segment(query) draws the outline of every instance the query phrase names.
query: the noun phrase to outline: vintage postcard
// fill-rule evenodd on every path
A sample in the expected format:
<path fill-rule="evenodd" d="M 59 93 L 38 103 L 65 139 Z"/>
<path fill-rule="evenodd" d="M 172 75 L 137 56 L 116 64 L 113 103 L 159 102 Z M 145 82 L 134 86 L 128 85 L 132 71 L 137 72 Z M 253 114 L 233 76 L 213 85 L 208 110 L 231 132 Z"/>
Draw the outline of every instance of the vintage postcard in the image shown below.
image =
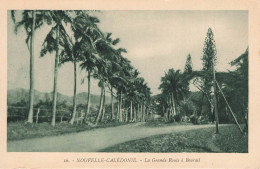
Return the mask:
<path fill-rule="evenodd" d="M 260 58 L 260 1 L 254 0 L 248 1 L 234 0 L 220 1 L 178 1 L 173 0 L 137 1 L 102 0 L 94 1 L 70 1 L 66 0 L 44 1 L 11 0 L 4 2 L 1 8 L 1 47 L 1 82 L 0 155 L 0 168 L 157 168 L 260 168 L 259 143 L 259 120 L 260 80 L 259 76 Z"/>

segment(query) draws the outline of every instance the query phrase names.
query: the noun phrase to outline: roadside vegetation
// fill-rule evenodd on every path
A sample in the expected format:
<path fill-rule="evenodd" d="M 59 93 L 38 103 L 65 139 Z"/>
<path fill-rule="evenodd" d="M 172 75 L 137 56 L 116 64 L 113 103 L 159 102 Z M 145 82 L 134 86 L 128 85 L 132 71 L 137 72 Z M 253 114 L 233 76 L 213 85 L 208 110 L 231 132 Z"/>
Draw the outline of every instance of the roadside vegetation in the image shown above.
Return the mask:
<path fill-rule="evenodd" d="M 37 124 L 33 123 L 26 123 L 25 125 L 23 121 L 20 122 L 12 122 L 8 123 L 7 132 L 7 139 L 8 141 L 17 140 L 21 140 L 26 139 L 43 137 L 50 136 L 55 136 L 65 134 L 80 132 L 99 128 L 113 127 L 118 126 L 124 124 L 122 123 L 115 122 L 113 123 L 103 123 L 97 126 L 93 125 L 84 124 L 80 125 L 72 125 L 68 123 L 57 123 L 56 127 L 53 127 L 47 123 L 46 122 Z"/>
<path fill-rule="evenodd" d="M 199 152 L 204 153 L 202 152 L 213 153 L 248 153 L 248 140 L 246 135 L 242 135 L 236 125 L 231 126 L 221 126 L 219 130 L 220 130 L 220 134 L 214 134 L 214 128 L 210 128 L 195 130 L 187 131 L 174 134 L 168 134 L 155 136 L 133 141 L 131 141 L 114 146 L 100 151 L 101 152 L 152 152 L 156 153 L 179 152 Z"/>

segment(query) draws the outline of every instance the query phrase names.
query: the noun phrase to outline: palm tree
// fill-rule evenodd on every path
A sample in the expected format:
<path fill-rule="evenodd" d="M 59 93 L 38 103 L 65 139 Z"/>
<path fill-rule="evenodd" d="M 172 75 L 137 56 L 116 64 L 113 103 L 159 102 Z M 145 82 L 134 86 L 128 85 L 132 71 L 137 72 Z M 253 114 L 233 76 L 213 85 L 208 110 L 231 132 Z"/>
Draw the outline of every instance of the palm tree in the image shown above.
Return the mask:
<path fill-rule="evenodd" d="M 27 123 L 33 123 L 33 114 L 34 94 L 34 46 L 35 30 L 43 25 L 44 21 L 46 20 L 49 25 L 50 18 L 49 17 L 45 15 L 45 11 L 27 10 L 22 11 L 22 18 L 18 23 L 16 20 L 16 11 L 12 10 L 14 11 L 11 11 L 11 15 L 12 19 L 15 24 L 15 33 L 17 33 L 17 30 L 22 26 L 23 26 L 27 34 L 26 43 L 30 51 L 30 81 L 29 100 L 29 110 Z"/>
<path fill-rule="evenodd" d="M 76 17 L 72 19 L 71 27 L 74 33 L 74 40 L 70 40 L 69 43 L 65 43 L 71 45 L 64 49 L 69 49 L 67 53 L 68 54 L 69 54 L 66 61 L 70 61 L 73 62 L 74 68 L 74 84 L 73 105 L 73 110 L 72 117 L 70 121 L 71 124 L 73 124 L 75 120 L 76 110 L 76 91 L 77 85 L 76 80 L 77 75 L 76 70 L 78 61 L 82 61 L 86 62 L 85 58 L 90 58 L 87 56 L 93 56 L 95 41 L 94 41 L 97 35 L 100 35 L 100 32 L 96 24 L 100 21 L 96 18 L 91 16 L 86 12 L 88 11 L 75 11 L 75 13 Z M 90 74 L 89 72 L 88 82 L 89 80 L 88 105 L 87 112 L 85 115 L 86 118 L 89 111 L 90 91 Z M 90 65 L 90 68 L 86 68 L 86 69 L 91 70 L 93 66 Z M 88 29 L 89 30 L 91 30 L 91 34 L 89 35 Z M 92 35 L 96 32 L 95 36 Z M 67 36 L 68 38 L 66 39 L 72 39 Z"/>
<path fill-rule="evenodd" d="M 53 101 L 52 116 L 52 120 L 51 125 L 55 127 L 56 116 L 56 112 L 57 92 L 57 87 L 58 71 L 58 67 L 60 64 L 60 60 L 63 58 L 60 58 L 60 48 L 64 47 L 61 44 L 67 43 L 65 41 L 68 35 L 63 25 L 65 23 L 71 22 L 71 19 L 68 14 L 68 11 L 62 11 L 58 10 L 60 11 L 48 11 L 52 19 L 53 25 L 52 29 L 50 31 L 47 35 L 43 43 L 43 48 L 41 52 L 41 56 L 43 56 L 47 54 L 47 52 L 51 53 L 51 52 L 55 51 L 55 58 L 54 73 L 54 77 L 53 96 Z"/>
<path fill-rule="evenodd" d="M 151 94 L 150 89 L 147 85 L 147 83 L 145 83 L 144 79 L 139 77 L 139 78 L 136 79 L 136 83 L 138 94 L 138 103 L 139 103 L 138 105 L 139 109 L 138 114 L 139 112 L 139 120 L 141 121 L 145 121 L 145 109 L 148 108 L 149 108 L 150 96 Z M 139 106 L 140 103 L 140 108 Z"/>
<path fill-rule="evenodd" d="M 162 89 L 162 93 L 168 97 L 168 103 L 170 106 L 170 110 L 171 110 L 168 115 L 168 117 L 175 116 L 177 113 L 177 102 L 181 99 L 187 94 L 188 90 L 187 80 L 186 79 L 180 71 L 180 70 L 175 71 L 174 69 L 169 69 L 167 74 L 166 72 L 165 75 L 165 76 L 161 78 L 161 83 L 159 87 L 159 89 Z"/>
<path fill-rule="evenodd" d="M 99 59 L 98 61 L 97 59 L 97 68 L 98 68 L 94 74 L 94 78 L 99 79 L 99 83 L 98 85 L 101 89 L 100 101 L 98 114 L 95 121 L 96 126 L 100 121 L 101 116 L 104 103 L 103 104 L 104 100 L 105 90 L 106 72 L 106 66 L 107 66 L 105 61 L 103 59 Z"/>
<path fill-rule="evenodd" d="M 88 88 L 87 105 L 87 110 L 84 116 L 84 120 L 82 121 L 86 122 L 87 121 L 87 117 L 89 113 L 90 107 L 91 101 L 90 103 L 91 85 L 91 77 L 96 67 L 96 59 L 95 55 L 94 55 L 90 52 L 85 52 L 84 54 L 84 58 L 81 64 L 80 65 L 80 66 L 82 70 L 86 70 L 88 74 L 87 77 L 88 84 Z M 83 78 L 82 83 L 84 83 L 84 79 Z"/>
<path fill-rule="evenodd" d="M 105 95 L 105 86 L 107 83 L 110 84 L 111 90 L 110 88 L 111 93 L 111 97 L 112 113 L 113 115 L 113 81 L 120 78 L 117 75 L 118 67 L 120 67 L 121 66 L 117 63 L 118 55 L 120 54 L 119 50 L 116 50 L 112 47 L 115 46 L 119 41 L 119 39 L 112 40 L 111 35 L 113 34 L 109 33 L 104 38 L 100 40 L 95 44 L 96 46 L 96 50 L 98 54 L 100 57 L 97 61 L 97 69 L 95 77 L 99 79 L 100 81 L 100 87 L 102 88 L 103 92 L 101 90 L 101 100 L 102 98 L 103 100 L 99 103 L 104 105 L 105 101 L 104 100 L 103 98 L 106 98 L 102 95 Z M 104 106 L 100 105 L 99 112 L 99 113 L 96 119 L 96 124 L 99 122 L 101 110 Z M 105 109 L 103 109 L 103 114 L 102 116 L 103 118 L 105 113 Z M 124 49 L 120 49 L 120 51 L 123 50 Z M 102 122 L 102 117 L 101 119 Z"/>
<path fill-rule="evenodd" d="M 136 89 L 135 82 L 136 79 L 139 74 L 139 73 L 135 68 L 131 73 L 131 79 L 130 79 L 128 84 L 127 85 L 127 93 L 126 98 L 127 96 L 126 101 L 127 99 L 130 103 L 130 120 L 129 120 L 130 122 L 134 121 L 134 112 L 133 103 L 136 99 L 136 98 L 138 95 L 138 93 Z"/>
<path fill-rule="evenodd" d="M 112 33 L 107 33 L 104 38 L 102 42 L 104 43 L 98 43 L 98 53 L 103 56 L 103 58 L 106 63 L 106 69 L 107 77 L 106 75 L 107 80 L 106 81 L 111 85 L 108 85 L 108 88 L 110 88 L 111 98 L 111 118 L 113 119 L 114 110 L 113 103 L 113 81 L 114 81 L 116 76 L 115 75 L 118 71 L 118 67 L 120 67 L 121 66 L 117 64 L 116 50 L 112 47 L 119 43 L 120 40 L 118 38 L 114 40 L 111 37 Z M 105 108 L 103 111 L 103 117 L 104 117 L 105 112 Z M 103 118 L 102 118 L 101 120 L 102 122 Z"/>
<path fill-rule="evenodd" d="M 96 24 L 99 23 L 99 19 L 95 17 L 88 14 L 88 11 L 76 11 L 77 16 L 74 20 L 73 24 L 72 25 L 72 31 L 73 29 L 75 39 L 78 41 L 78 49 L 75 51 L 81 51 L 79 52 L 78 52 L 81 56 L 79 60 L 82 62 L 80 66 L 82 70 L 85 69 L 88 73 L 87 80 L 88 78 L 88 91 L 87 106 L 87 110 L 85 114 L 83 122 L 87 122 L 87 115 L 89 114 L 90 106 L 90 83 L 91 77 L 95 68 L 96 68 L 96 60 L 101 58 L 97 55 L 97 50 L 96 45 L 99 41 L 103 39 L 103 35 L 101 31 L 99 29 Z M 82 81 L 84 84 L 84 79 Z M 73 113 L 74 115 L 75 117 L 75 113 Z"/>
<path fill-rule="evenodd" d="M 126 49 L 122 48 L 119 48 L 115 50 L 114 48 L 110 48 L 108 51 L 110 54 L 109 58 L 108 56 L 107 58 L 109 62 L 108 63 L 107 70 L 108 76 L 108 80 L 111 96 L 111 120 L 115 119 L 114 118 L 114 97 L 113 88 L 115 88 L 118 81 L 123 81 L 127 80 L 125 79 L 121 76 L 120 77 L 120 73 L 122 70 L 122 65 L 118 64 L 118 60 L 122 57 L 121 54 L 127 52 Z M 116 46 L 120 41 L 120 39 L 119 38 L 113 39 L 111 37 L 112 33 L 108 33 L 106 36 L 106 41 L 109 46 L 112 47 Z"/>
<path fill-rule="evenodd" d="M 125 58 L 121 55 L 119 55 L 119 59 L 118 62 L 121 66 L 121 68 L 119 72 L 118 73 L 116 83 L 114 84 L 117 91 L 118 107 L 117 115 L 119 122 L 123 122 L 122 107 L 123 101 L 123 97 L 126 96 L 127 88 L 127 84 L 129 83 L 130 75 L 131 75 L 130 73 L 133 68 L 131 65 L 129 60 Z"/>

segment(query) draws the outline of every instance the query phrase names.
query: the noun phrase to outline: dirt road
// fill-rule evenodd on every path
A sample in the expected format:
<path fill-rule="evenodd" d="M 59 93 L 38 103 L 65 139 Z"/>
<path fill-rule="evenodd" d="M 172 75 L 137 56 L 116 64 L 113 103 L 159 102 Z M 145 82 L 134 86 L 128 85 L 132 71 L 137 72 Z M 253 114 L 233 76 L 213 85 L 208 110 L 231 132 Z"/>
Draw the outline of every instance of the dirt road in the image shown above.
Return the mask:
<path fill-rule="evenodd" d="M 146 127 L 141 123 L 135 123 L 131 124 L 108 128 L 95 129 L 93 130 L 76 133 L 57 136 L 46 137 L 40 138 L 21 140 L 13 141 L 8 141 L 7 146 L 7 151 L 10 152 L 96 152 L 102 149 L 110 147 L 124 142 L 143 138 L 151 136 L 169 133 L 179 132 L 210 127 L 214 127 L 214 125 L 186 125 L 174 126 L 158 127 L 154 128 L 150 127 Z"/>

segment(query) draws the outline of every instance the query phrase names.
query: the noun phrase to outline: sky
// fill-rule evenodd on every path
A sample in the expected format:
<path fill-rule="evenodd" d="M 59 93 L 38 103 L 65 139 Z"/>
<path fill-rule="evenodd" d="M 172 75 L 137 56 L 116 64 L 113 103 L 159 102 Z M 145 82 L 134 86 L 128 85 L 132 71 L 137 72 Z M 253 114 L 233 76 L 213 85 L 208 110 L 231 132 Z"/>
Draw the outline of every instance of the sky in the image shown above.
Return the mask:
<path fill-rule="evenodd" d="M 192 56 L 193 70 L 202 70 L 202 64 L 201 58 L 203 53 L 204 40 L 206 36 L 208 28 L 211 27 L 214 35 L 217 51 L 217 60 L 216 71 L 222 71 L 233 70 L 228 63 L 241 55 L 245 51 L 248 46 L 248 11 L 169 11 L 101 11 L 93 14 L 100 19 L 99 27 L 104 32 L 111 32 L 113 38 L 120 38 L 120 42 L 117 47 L 123 47 L 128 51 L 124 56 L 130 60 L 133 66 L 139 70 L 140 76 L 144 78 L 150 88 L 153 94 L 160 94 L 159 87 L 161 78 L 169 68 L 179 69 L 183 71 L 188 54 Z M 26 34 L 22 27 L 16 35 L 14 32 L 14 25 L 11 19 L 10 13 L 8 11 L 8 89 L 21 88 L 29 89 L 29 51 L 27 45 L 25 44 Z M 48 54 L 44 57 L 40 57 L 40 52 L 44 38 L 50 29 L 50 26 L 44 26 L 35 32 L 35 89 L 42 92 L 51 92 L 53 88 L 54 53 Z M 58 79 L 58 92 L 69 96 L 73 95 L 73 63 L 66 63 L 59 68 Z M 77 87 L 77 93 L 83 92 L 87 92 L 87 83 L 80 83 L 86 76 L 85 71 L 78 68 Z M 92 79 L 91 86 L 91 93 L 96 94 L 100 94 L 100 89 L 97 85 L 97 81 Z M 194 90 L 192 85 L 190 89 Z"/>

